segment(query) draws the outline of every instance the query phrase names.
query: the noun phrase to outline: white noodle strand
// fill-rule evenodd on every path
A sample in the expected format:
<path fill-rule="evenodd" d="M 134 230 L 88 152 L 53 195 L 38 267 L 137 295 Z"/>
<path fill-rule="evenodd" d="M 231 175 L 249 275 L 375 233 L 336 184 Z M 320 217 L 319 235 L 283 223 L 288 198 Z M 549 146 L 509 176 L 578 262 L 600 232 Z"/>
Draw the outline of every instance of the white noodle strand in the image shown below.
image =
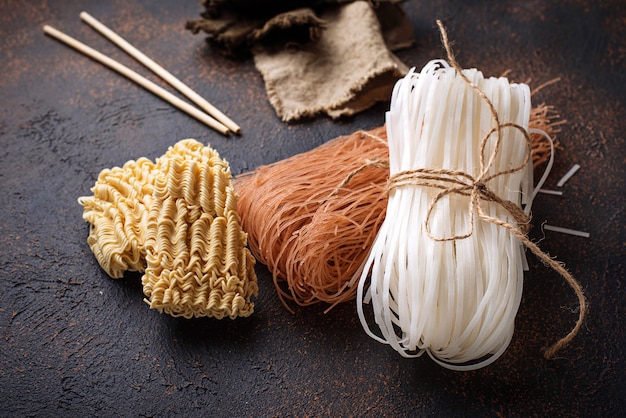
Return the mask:
<path fill-rule="evenodd" d="M 562 191 L 547 189 L 543 189 L 543 188 L 538 190 L 539 193 L 558 196 L 563 196 L 563 192 Z"/>
<path fill-rule="evenodd" d="M 560 227 L 547 224 L 543 224 L 542 229 L 550 231 L 562 233 L 581 237 L 588 238 L 590 237 L 590 233 L 583 231 L 576 230 L 568 228 Z"/>
<path fill-rule="evenodd" d="M 580 168 L 580 164 L 574 164 L 570 170 L 557 182 L 557 187 L 562 187 Z"/>

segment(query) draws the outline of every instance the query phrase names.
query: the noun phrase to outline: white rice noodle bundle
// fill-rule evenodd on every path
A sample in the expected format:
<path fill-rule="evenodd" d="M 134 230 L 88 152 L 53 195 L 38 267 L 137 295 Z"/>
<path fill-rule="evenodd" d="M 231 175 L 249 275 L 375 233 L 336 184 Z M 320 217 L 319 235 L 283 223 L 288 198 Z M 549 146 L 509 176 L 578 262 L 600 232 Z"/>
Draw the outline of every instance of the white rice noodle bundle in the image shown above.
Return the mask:
<path fill-rule="evenodd" d="M 470 370 L 485 366 L 496 360 L 510 343 L 522 294 L 523 272 L 526 266 L 523 244 L 509 229 L 481 219 L 477 206 L 471 206 L 469 193 L 449 193 L 433 199 L 451 184 L 434 177 L 428 186 L 411 184 L 390 188 L 386 216 L 360 274 L 357 296 L 358 313 L 364 329 L 374 339 L 390 345 L 405 357 L 416 357 L 426 352 L 437 363 L 454 370 Z M 445 61 L 435 60 L 427 64 L 419 74 L 413 70 L 396 84 L 386 119 L 389 149 L 390 176 L 422 168 L 446 170 L 466 173 L 475 179 L 481 176 L 481 142 L 494 126 L 494 118 L 487 101 L 492 103 L 502 124 L 513 123 L 524 129 L 502 126 L 499 147 L 495 132 L 486 139 L 482 166 L 486 167 L 485 186 L 499 197 L 529 210 L 532 197 L 532 163 L 525 164 L 529 150 L 524 131 L 528 129 L 531 106 L 530 91 L 526 84 L 510 84 L 506 78 L 485 78 L 477 69 L 463 70 L 464 74 L 475 87 L 470 86 Z M 484 214 L 520 228 L 524 228 L 503 205 L 488 199 L 481 199 L 478 203 Z M 381 336 L 370 329 L 363 305 L 369 302 Z M 518 167 L 522 169 L 487 179 L 492 175 Z M 489 99 L 480 98 L 479 89 Z"/>

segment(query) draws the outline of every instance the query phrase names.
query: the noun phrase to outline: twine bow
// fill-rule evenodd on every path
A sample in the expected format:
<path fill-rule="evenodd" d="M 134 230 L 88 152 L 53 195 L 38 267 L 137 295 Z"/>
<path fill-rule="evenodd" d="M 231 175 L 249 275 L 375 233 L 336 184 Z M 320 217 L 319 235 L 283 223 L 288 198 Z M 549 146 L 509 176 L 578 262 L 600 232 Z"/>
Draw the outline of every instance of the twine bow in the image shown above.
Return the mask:
<path fill-rule="evenodd" d="M 425 223 L 425 232 L 432 239 L 436 241 L 452 241 L 470 237 L 473 233 L 475 212 L 483 220 L 511 230 L 518 229 L 523 235 L 527 232 L 530 219 L 522 209 L 513 202 L 500 197 L 487 186 L 488 182 L 500 176 L 517 172 L 525 168 L 531 157 L 531 137 L 523 127 L 513 123 L 500 124 L 497 114 L 491 104 L 495 125 L 481 140 L 480 174 L 476 177 L 464 172 L 455 170 L 422 168 L 400 172 L 389 178 L 388 185 L 388 190 L 410 185 L 430 187 L 442 190 L 432 200 L 427 213 Z M 430 230 L 430 219 L 435 208 L 444 197 L 453 194 L 469 196 L 469 228 L 466 233 L 447 237 L 435 237 Z M 518 129 L 524 136 L 527 146 L 524 159 L 518 166 L 506 170 L 502 170 L 492 174 L 488 174 L 490 169 L 493 165 L 501 143 L 502 136 L 501 132 L 503 128 L 510 128 Z M 517 225 L 515 226 L 498 218 L 487 215 L 480 205 L 480 201 L 493 202 L 505 209 L 514 219 Z M 496 132 L 496 139 L 493 150 L 487 163 L 485 163 L 484 153 L 488 140 Z"/>

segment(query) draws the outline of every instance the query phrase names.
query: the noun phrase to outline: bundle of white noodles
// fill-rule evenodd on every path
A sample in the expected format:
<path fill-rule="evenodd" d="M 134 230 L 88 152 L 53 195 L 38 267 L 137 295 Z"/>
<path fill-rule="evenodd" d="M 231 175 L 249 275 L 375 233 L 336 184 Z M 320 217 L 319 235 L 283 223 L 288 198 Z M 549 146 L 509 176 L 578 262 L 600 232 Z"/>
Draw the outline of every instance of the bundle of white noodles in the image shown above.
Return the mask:
<path fill-rule="evenodd" d="M 510 229 L 524 230 L 522 203 L 529 209 L 531 197 L 532 171 L 527 130 L 531 107 L 529 87 L 523 84 L 510 84 L 506 78 L 485 78 L 478 70 L 463 70 L 466 80 L 444 61 L 436 60 L 427 64 L 419 74 L 412 71 L 394 87 L 390 111 L 386 115 L 390 169 L 389 197 L 386 217 L 361 272 L 357 296 L 357 309 L 364 328 L 371 337 L 392 347 L 406 357 L 419 356 L 425 352 L 435 361 L 445 367 L 457 370 L 477 369 L 493 362 L 504 352 L 512 338 L 515 318 L 521 300 L 525 259 L 523 245 Z M 369 302 L 381 335 L 370 329 L 362 304 Z"/>

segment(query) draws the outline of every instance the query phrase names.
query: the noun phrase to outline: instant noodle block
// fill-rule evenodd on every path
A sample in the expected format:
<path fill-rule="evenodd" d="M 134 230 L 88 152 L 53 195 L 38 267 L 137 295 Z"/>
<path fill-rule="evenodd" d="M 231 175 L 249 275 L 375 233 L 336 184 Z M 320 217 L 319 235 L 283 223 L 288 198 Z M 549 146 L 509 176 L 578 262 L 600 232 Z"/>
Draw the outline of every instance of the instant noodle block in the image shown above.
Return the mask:
<path fill-rule="evenodd" d="M 160 312 L 187 318 L 206 316 L 218 318 L 248 316 L 253 312 L 254 304 L 250 298 L 259 292 L 254 269 L 255 259 L 247 248 L 247 234 L 242 230 L 236 208 L 238 198 L 233 188 L 229 165 L 215 150 L 192 139 L 187 139 L 175 144 L 155 164 L 144 158 L 129 162 L 123 166 L 103 171 L 93 189 L 94 197 L 81 197 L 78 202 L 86 209 L 82 217 L 91 224 L 88 242 L 103 269 L 112 277 L 122 277 L 125 270 L 145 272 L 142 282 L 147 304 Z"/>

